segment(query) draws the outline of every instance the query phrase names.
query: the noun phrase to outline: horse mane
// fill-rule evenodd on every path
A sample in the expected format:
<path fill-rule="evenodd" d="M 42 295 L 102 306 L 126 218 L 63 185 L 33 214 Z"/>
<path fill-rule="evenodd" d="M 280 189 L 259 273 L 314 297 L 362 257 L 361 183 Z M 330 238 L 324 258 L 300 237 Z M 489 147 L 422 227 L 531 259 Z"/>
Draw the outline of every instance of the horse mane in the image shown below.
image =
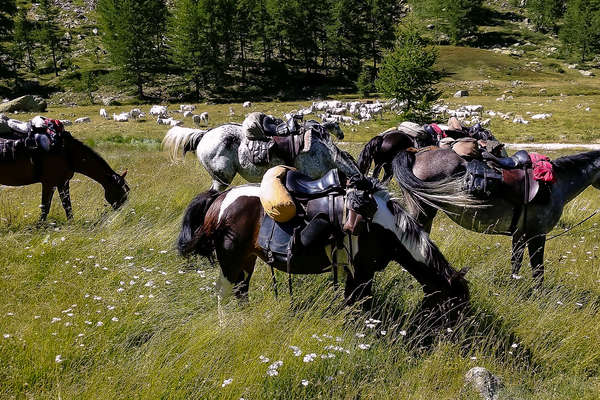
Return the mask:
<path fill-rule="evenodd" d="M 115 174 L 115 172 L 105 160 L 94 150 L 90 147 L 85 144 L 81 141 L 69 134 L 68 138 L 65 138 L 66 143 L 68 143 L 67 146 L 72 146 L 73 144 L 81 150 L 87 153 L 88 157 L 92 157 L 98 162 L 99 166 L 109 171 L 113 174 Z M 72 158 L 73 154 L 68 154 L 68 158 Z"/>
<path fill-rule="evenodd" d="M 574 168 L 578 168 L 583 167 L 588 165 L 595 160 L 600 158 L 600 151 L 595 150 L 593 151 L 586 152 L 560 157 L 555 160 L 551 161 L 552 164 L 557 171 L 566 170 Z"/>
<path fill-rule="evenodd" d="M 388 192 L 384 196 L 387 200 L 386 204 L 390 207 L 395 219 L 394 223 L 399 232 L 402 232 L 403 245 L 409 250 L 416 248 L 426 261 L 429 266 L 442 275 L 445 280 L 450 283 L 455 272 L 447 260 L 437 246 L 431 239 L 425 230 L 419 225 L 417 221 L 408 214 L 397 199 L 392 199 Z M 386 193 L 382 191 L 377 193 Z"/>
<path fill-rule="evenodd" d="M 375 154 L 378 152 L 381 147 L 383 140 L 383 136 L 378 135 L 370 139 L 365 146 L 361 151 L 358 157 L 358 163 L 359 169 L 363 174 L 367 174 L 369 170 Z"/>

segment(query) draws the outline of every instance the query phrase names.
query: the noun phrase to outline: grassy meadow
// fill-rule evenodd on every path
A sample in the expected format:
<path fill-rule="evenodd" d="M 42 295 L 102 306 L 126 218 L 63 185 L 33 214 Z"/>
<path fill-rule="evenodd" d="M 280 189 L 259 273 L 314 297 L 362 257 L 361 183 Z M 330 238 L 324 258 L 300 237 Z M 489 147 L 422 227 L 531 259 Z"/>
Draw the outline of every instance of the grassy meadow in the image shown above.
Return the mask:
<path fill-rule="evenodd" d="M 484 366 L 503 379 L 505 399 L 597 399 L 600 392 L 600 319 L 599 218 L 592 219 L 561 238 L 548 242 L 546 252 L 546 279 L 543 292 L 532 294 L 531 271 L 525 262 L 521 280 L 509 279 L 509 238 L 471 233 L 453 224 L 445 216 L 437 219 L 432 236 L 455 268 L 470 266 L 471 308 L 457 325 L 431 330 L 416 315 L 422 295 L 419 285 L 395 263 L 376 276 L 374 295 L 381 322 L 367 323 L 369 316 L 341 306 L 342 290 L 332 290 L 330 275 L 294 277 L 295 297 L 290 299 L 285 288 L 286 275 L 279 272 L 280 298 L 274 299 L 269 268 L 259 262 L 251 284 L 249 303 L 228 302 L 218 314 L 214 287 L 218 269 L 204 259 L 184 260 L 177 256 L 174 245 L 184 209 L 195 194 L 210 187 L 208 176 L 191 154 L 184 164 L 171 164 L 159 145 L 167 129 L 151 121 L 120 123 L 100 119 L 97 106 L 51 107 L 46 115 L 68 120 L 90 115 L 92 123 L 69 127 L 72 133 L 99 152 L 116 171 L 129 170 L 127 180 L 131 188 L 129 201 L 116 213 L 105 204 L 101 187 L 80 174 L 70 181 L 75 219 L 68 223 L 56 194 L 48 223 L 38 228 L 40 185 L 16 188 L 0 187 L 0 398 L 121 399 L 264 399 L 479 399 L 479 394 L 464 385 L 464 374 L 473 366 Z M 483 104 L 487 110 L 553 113 L 553 118 L 520 126 L 493 118 L 491 128 L 502 141 L 599 142 L 600 134 L 597 118 L 600 96 L 591 93 L 576 94 L 559 88 L 541 96 L 538 85 L 515 89 L 513 102 L 494 101 L 507 87 L 497 84 L 463 99 L 445 98 L 449 104 Z M 365 140 L 400 121 L 387 114 L 384 118 L 346 131 L 344 147 L 356 156 Z M 589 189 L 567 207 L 556 232 L 574 225 L 600 206 L 596 191 Z M 199 105 L 197 111 L 209 111 L 211 126 L 230 120 L 241 121 L 245 112 L 239 104 L 227 105 Z M 311 102 L 293 103 L 256 103 L 252 108 L 280 115 Z M 109 113 L 129 110 L 133 106 L 107 107 Z M 446 83 L 444 92 L 453 93 L 457 84 Z M 568 71 L 573 81 L 583 79 Z M 236 114 L 229 118 L 229 106 Z"/>

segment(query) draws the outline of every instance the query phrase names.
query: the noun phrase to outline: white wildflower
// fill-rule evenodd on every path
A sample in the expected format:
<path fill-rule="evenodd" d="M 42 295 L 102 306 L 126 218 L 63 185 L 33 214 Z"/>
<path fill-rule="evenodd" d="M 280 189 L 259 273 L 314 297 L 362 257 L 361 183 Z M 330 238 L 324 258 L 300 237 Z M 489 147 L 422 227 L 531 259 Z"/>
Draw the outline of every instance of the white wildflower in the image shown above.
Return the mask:
<path fill-rule="evenodd" d="M 307 363 L 310 362 L 311 362 L 318 356 L 314 353 L 309 353 L 311 354 L 306 354 L 303 358 L 303 362 Z"/>
<path fill-rule="evenodd" d="M 307 380 L 303 379 L 301 382 L 302 385 L 306 387 L 307 386 L 308 386 L 310 382 Z"/>
<path fill-rule="evenodd" d="M 289 347 L 293 352 L 294 356 L 296 356 L 297 357 L 302 355 L 302 352 L 300 348 L 296 346 L 290 345 Z"/>
<path fill-rule="evenodd" d="M 56 355 L 55 360 L 56 363 L 61 363 L 63 360 L 61 355 L 59 354 L 60 355 Z"/>
<path fill-rule="evenodd" d="M 222 384 L 221 387 L 224 387 L 232 383 L 233 379 L 231 378 L 227 379 L 225 379 Z"/>
<path fill-rule="evenodd" d="M 371 345 L 369 344 L 359 344 L 358 347 L 363 350 L 367 350 L 370 349 Z"/>
<path fill-rule="evenodd" d="M 270 361 L 269 358 L 265 357 L 264 355 L 260 355 L 259 358 L 259 360 L 263 363 L 268 363 Z"/>

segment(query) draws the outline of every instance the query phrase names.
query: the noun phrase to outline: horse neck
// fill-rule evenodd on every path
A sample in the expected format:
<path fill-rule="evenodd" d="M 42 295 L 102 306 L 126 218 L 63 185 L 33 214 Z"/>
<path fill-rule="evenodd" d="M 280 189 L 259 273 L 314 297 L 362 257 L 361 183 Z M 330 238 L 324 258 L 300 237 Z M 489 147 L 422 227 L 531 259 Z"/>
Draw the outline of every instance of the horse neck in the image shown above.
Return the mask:
<path fill-rule="evenodd" d="M 339 169 L 342 172 L 348 177 L 361 174 L 358 165 L 349 153 L 344 152 L 340 149 L 332 142 L 326 147 L 329 147 L 332 154 L 332 158 L 334 162 L 334 167 Z"/>
<path fill-rule="evenodd" d="M 113 182 L 112 177 L 115 173 L 106 162 L 96 153 L 93 150 L 77 140 L 73 139 L 70 146 L 70 152 L 69 157 L 74 171 L 82 174 L 94 180 L 103 186 L 105 189 Z"/>
<path fill-rule="evenodd" d="M 600 175 L 600 151 L 589 152 L 590 157 L 579 161 L 575 161 L 571 167 L 559 168 L 555 168 L 556 180 L 559 189 L 567 203 L 575 198 L 589 186 L 595 182 Z"/>

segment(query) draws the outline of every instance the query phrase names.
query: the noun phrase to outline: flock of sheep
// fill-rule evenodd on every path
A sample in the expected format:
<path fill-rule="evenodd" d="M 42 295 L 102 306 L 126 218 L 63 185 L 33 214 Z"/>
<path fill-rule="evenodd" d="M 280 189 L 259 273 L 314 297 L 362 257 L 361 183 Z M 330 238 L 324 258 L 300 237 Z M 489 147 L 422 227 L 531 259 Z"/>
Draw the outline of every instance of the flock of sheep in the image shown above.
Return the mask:
<path fill-rule="evenodd" d="M 184 125 L 182 121 L 169 116 L 168 106 L 153 105 L 149 111 L 149 115 L 156 118 L 156 122 L 161 125 L 178 126 Z M 198 125 L 203 124 L 208 125 L 209 117 L 208 112 L 203 112 L 199 114 L 194 114 L 195 109 L 195 105 L 180 105 L 180 109 L 175 112 L 181 113 L 184 118 L 192 117 L 193 122 Z M 147 118 L 146 114 L 138 108 L 135 108 L 130 111 L 117 114 L 113 113 L 111 118 L 115 121 L 120 122 L 126 122 L 130 120 L 138 120 Z M 100 116 L 106 119 L 110 119 L 110 118 L 105 108 L 100 109 Z"/>

